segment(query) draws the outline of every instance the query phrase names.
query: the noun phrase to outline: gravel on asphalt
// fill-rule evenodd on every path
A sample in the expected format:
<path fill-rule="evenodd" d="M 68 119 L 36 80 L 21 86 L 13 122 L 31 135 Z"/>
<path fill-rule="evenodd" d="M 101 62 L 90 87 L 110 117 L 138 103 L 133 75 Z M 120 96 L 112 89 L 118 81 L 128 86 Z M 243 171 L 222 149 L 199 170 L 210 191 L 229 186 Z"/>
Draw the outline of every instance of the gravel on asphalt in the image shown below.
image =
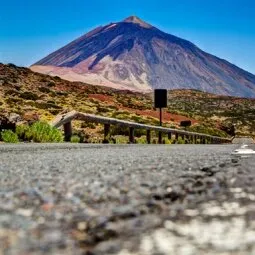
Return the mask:
<path fill-rule="evenodd" d="M 199 254 L 224 254 L 246 255 L 255 254 L 255 157 L 235 157 L 230 154 L 239 145 L 112 145 L 68 144 L 31 144 L 5 145 L 1 144 L 0 149 L 0 255 L 60 254 L 64 255 L 79 254 L 157 255 L 162 254 L 194 255 Z"/>

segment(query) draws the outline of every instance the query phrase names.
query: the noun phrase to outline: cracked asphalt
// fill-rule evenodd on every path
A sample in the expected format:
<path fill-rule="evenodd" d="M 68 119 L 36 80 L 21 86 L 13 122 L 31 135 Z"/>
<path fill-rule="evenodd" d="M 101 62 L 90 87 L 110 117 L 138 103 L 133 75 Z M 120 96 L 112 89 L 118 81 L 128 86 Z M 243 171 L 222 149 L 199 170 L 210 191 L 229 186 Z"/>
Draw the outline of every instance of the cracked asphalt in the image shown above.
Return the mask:
<path fill-rule="evenodd" d="M 180 255 L 215 254 L 255 255 L 255 157 L 235 157 L 230 154 L 239 145 L 101 145 L 79 144 L 31 144 L 5 145 L 1 144 L 0 149 L 0 255 L 62 254 L 89 255 L 95 254 L 142 255 L 176 254 Z"/>

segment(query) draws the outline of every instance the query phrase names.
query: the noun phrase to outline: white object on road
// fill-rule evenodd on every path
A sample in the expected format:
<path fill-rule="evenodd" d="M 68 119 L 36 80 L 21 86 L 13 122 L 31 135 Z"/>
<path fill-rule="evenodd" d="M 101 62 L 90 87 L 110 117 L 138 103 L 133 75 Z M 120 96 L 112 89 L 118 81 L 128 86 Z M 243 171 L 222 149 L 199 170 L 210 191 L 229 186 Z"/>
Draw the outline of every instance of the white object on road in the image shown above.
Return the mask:
<path fill-rule="evenodd" d="M 242 145 L 239 149 L 234 150 L 232 153 L 234 155 L 248 155 L 255 154 L 255 151 L 246 147 L 248 147 L 248 145 L 244 145 L 246 144 Z"/>

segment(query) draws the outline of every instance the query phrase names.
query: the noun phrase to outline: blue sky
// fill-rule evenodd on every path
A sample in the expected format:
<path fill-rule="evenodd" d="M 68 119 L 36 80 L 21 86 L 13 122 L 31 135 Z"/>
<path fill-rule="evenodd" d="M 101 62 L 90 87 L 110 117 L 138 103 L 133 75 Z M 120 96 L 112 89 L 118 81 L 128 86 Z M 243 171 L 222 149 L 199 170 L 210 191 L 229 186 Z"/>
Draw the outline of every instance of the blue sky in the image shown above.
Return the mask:
<path fill-rule="evenodd" d="M 131 0 L 113 1 L 99 0 L 90 1 L 84 0 L 43 0 L 37 1 L 33 0 L 1 1 L 0 12 L 0 62 L 28 66 L 81 35 L 98 26 L 122 20 L 131 15 L 135 15 L 165 31 L 191 41 L 204 50 L 219 57 L 223 58 L 255 74 L 255 1 L 251 0 L 176 0 Z"/>

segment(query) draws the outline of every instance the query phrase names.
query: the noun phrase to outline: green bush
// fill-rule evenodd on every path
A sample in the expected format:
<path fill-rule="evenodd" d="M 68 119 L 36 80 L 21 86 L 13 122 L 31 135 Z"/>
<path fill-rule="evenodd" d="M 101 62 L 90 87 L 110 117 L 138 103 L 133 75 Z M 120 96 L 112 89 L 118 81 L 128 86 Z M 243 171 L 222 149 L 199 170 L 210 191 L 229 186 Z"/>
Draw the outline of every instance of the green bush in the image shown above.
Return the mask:
<path fill-rule="evenodd" d="M 116 125 L 112 126 L 111 127 L 110 132 L 111 136 L 117 136 L 115 135 L 129 136 L 129 128 L 124 126 Z"/>
<path fill-rule="evenodd" d="M 35 122 L 25 133 L 25 137 L 27 140 L 31 140 L 34 142 L 42 143 L 47 142 L 63 142 L 64 138 L 62 133 L 61 131 L 45 122 L 43 122 L 37 121 L 39 122 Z"/>
<path fill-rule="evenodd" d="M 70 140 L 72 144 L 73 143 L 80 143 L 80 139 L 81 140 L 79 136 L 75 135 L 73 135 Z"/>
<path fill-rule="evenodd" d="M 18 137 L 20 140 L 24 140 L 26 139 L 25 136 L 26 138 L 26 133 L 29 129 L 29 126 L 27 125 L 18 125 L 16 128 L 16 133 Z"/>
<path fill-rule="evenodd" d="M 184 140 L 180 137 L 178 137 L 177 144 L 185 144 L 185 140 Z"/>
<path fill-rule="evenodd" d="M 165 142 L 163 143 L 168 144 L 172 144 L 172 140 L 167 138 L 164 139 Z"/>
<path fill-rule="evenodd" d="M 2 131 L 1 134 L 2 140 L 7 143 L 18 143 L 19 141 L 17 134 L 10 130 L 4 130 L 6 131 Z"/>
<path fill-rule="evenodd" d="M 146 136 L 146 132 L 147 133 L 145 129 L 135 129 L 135 136 L 138 137 Z"/>
<path fill-rule="evenodd" d="M 138 138 L 135 138 L 136 143 L 141 144 L 147 144 L 147 140 L 146 136 L 142 136 Z"/>
<path fill-rule="evenodd" d="M 114 139 L 116 144 L 127 144 L 129 142 L 129 138 L 127 136 L 117 135 L 111 138 L 113 138 Z M 113 140 L 110 140 L 110 144 L 112 141 Z"/>

